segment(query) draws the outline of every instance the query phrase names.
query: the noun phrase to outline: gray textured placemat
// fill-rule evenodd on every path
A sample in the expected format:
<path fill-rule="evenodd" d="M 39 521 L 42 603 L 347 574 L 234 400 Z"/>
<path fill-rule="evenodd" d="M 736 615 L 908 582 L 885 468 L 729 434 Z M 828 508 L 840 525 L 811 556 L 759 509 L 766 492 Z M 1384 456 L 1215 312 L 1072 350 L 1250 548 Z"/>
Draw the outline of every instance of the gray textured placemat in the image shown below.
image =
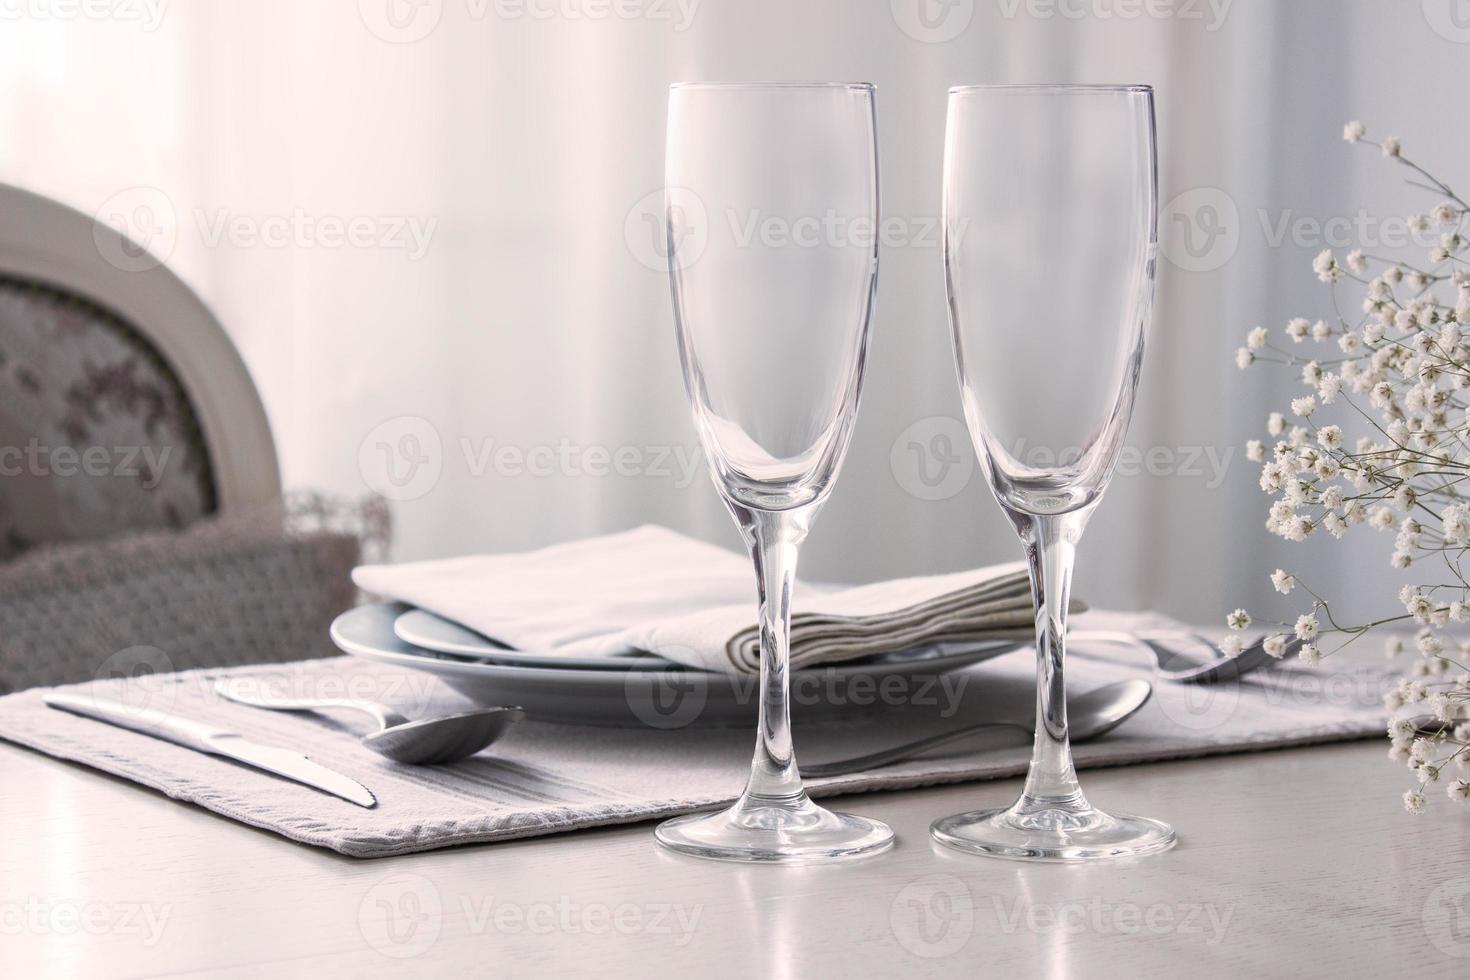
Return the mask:
<path fill-rule="evenodd" d="M 111 773 L 291 839 L 360 857 L 380 857 L 466 843 L 494 841 L 660 817 L 698 809 L 739 793 L 748 764 L 754 735 L 751 730 L 686 728 L 672 731 L 590 728 L 526 721 L 480 756 L 448 767 L 394 766 L 357 744 L 358 720 L 267 712 L 224 702 L 211 688 L 218 676 L 257 676 L 272 689 L 302 696 L 368 696 L 399 703 L 412 715 L 463 709 L 465 701 L 425 674 L 342 657 L 291 664 L 186 672 L 137 680 L 113 679 L 75 686 L 234 729 L 260 742 L 296 747 L 374 791 L 380 804 L 369 810 L 253 769 L 44 706 L 41 688 L 0 698 L 0 737 Z M 1311 668 L 1288 663 L 1235 684 L 1211 687 L 1158 684 L 1153 699 L 1137 716 L 1104 740 L 1074 747 L 1079 769 L 1355 738 L 1382 733 L 1386 716 L 1379 697 L 1391 680 L 1383 669 L 1368 667 Z M 827 761 L 1011 711 L 1032 699 L 1034 654 L 1021 651 L 949 675 L 932 685 L 911 685 L 901 697 L 917 704 L 852 709 L 836 719 L 806 724 L 797 710 L 798 759 Z M 813 796 L 1012 776 L 1025 771 L 1030 740 L 1001 734 L 947 749 L 944 754 L 857 775 L 810 782 Z M 1118 647 L 1075 652 L 1068 664 L 1069 687 L 1076 693 L 1129 676 L 1149 677 L 1146 662 Z"/>

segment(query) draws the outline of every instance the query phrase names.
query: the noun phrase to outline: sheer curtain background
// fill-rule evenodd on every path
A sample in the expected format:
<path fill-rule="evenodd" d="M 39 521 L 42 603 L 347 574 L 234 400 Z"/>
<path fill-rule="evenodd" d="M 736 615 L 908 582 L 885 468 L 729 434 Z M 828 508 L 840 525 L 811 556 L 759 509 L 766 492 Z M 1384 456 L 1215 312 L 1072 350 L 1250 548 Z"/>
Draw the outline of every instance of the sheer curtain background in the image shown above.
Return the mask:
<path fill-rule="evenodd" d="M 1214 0 L 1130 4 L 1127 0 L 683 0 L 523 0 L 387 0 L 179 4 L 135 0 L 81 10 L 36 0 L 0 20 L 0 178 L 132 226 L 213 305 L 261 387 L 288 485 L 348 494 L 391 488 L 400 558 L 520 549 L 654 521 L 733 547 L 737 538 L 704 473 L 678 373 L 666 276 L 658 270 L 649 221 L 661 186 L 666 85 L 679 79 L 843 79 L 877 84 L 885 242 L 864 401 L 845 470 L 804 554 L 804 576 L 855 581 L 965 567 L 1019 556 L 962 435 L 936 232 L 946 88 L 977 82 L 1150 82 L 1158 89 L 1164 239 L 1156 311 L 1130 456 L 1091 524 L 1076 591 L 1098 605 L 1156 608 L 1209 623 L 1238 603 L 1272 611 L 1266 573 L 1284 563 L 1325 592 L 1381 605 L 1393 595 L 1383 540 L 1282 546 L 1262 529 L 1267 501 L 1241 448 L 1296 388 L 1288 372 L 1237 372 L 1231 356 L 1250 326 L 1329 314 L 1329 297 L 1309 271 L 1322 235 L 1281 230 L 1284 221 L 1367 214 L 1369 223 L 1433 205 L 1371 150 L 1339 141 L 1347 118 L 1404 137 L 1407 152 L 1453 183 L 1470 152 L 1470 133 L 1448 108 L 1470 52 L 1470 18 L 1453 19 L 1458 0 Z"/>

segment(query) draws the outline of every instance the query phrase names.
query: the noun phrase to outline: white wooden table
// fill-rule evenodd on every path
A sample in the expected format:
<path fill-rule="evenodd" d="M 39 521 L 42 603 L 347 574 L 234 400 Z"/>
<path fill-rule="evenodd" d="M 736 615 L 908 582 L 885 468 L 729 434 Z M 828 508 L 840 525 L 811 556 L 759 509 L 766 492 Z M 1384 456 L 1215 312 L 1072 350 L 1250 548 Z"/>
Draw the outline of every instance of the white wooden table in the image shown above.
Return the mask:
<path fill-rule="evenodd" d="M 641 825 L 371 861 L 355 860 L 286 841 L 90 770 L 0 743 L 0 977 L 281 976 L 537 976 L 571 974 L 617 977 L 1018 976 L 1077 977 L 1190 976 L 1470 977 L 1470 812 L 1437 798 L 1432 815 L 1413 818 L 1399 808 L 1407 774 L 1384 758 L 1385 743 L 1375 741 L 1087 772 L 1083 782 L 1096 802 L 1169 820 L 1181 834 L 1181 845 L 1163 856 L 1083 867 L 1037 866 L 960 855 L 929 843 L 926 826 L 938 814 L 1010 801 L 1019 787 L 1015 780 L 844 799 L 841 803 L 890 822 L 901 838 L 896 850 L 858 863 L 807 869 L 732 866 L 664 854 Z"/>

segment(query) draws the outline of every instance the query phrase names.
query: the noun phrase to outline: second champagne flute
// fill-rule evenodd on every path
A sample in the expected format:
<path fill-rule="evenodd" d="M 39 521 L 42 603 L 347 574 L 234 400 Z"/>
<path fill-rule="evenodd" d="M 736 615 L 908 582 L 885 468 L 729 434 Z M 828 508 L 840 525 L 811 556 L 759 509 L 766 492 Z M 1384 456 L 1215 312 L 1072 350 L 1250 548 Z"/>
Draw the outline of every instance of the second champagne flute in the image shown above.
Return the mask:
<path fill-rule="evenodd" d="M 1075 552 L 1083 530 L 1112 476 L 1132 412 L 1151 310 L 1157 243 L 1156 161 L 1153 92 L 1149 86 L 1024 85 L 963 87 L 950 90 L 943 177 L 944 261 L 955 352 L 966 420 L 992 490 L 1027 551 L 1036 616 L 1037 715 L 1033 757 L 1022 796 L 1009 808 L 957 814 L 933 823 L 933 838 L 954 848 L 1001 857 L 1072 861 L 1152 853 L 1173 846 L 1174 831 L 1158 820 L 1098 810 L 1084 797 L 1072 765 L 1067 725 L 1064 673 L 1067 611 Z"/>
<path fill-rule="evenodd" d="M 666 167 L 667 245 L 680 356 L 695 423 L 715 483 L 751 553 L 758 585 L 761 667 L 758 733 L 749 782 L 738 801 L 726 811 L 675 818 L 657 827 L 656 839 L 667 848 L 700 856 L 738 861 L 796 862 L 866 855 L 891 845 L 894 835 L 885 823 L 819 808 L 804 791 L 793 751 L 789 707 L 789 619 L 799 545 L 831 489 L 846 451 L 858 403 L 877 268 L 878 191 L 873 90 L 870 85 L 838 83 L 675 84 L 670 91 Z"/>

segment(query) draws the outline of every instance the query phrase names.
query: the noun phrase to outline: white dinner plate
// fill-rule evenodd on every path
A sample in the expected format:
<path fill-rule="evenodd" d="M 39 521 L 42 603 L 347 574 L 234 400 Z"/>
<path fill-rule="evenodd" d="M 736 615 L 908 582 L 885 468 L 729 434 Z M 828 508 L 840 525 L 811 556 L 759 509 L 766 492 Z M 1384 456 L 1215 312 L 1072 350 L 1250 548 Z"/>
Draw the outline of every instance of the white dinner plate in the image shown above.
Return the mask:
<path fill-rule="evenodd" d="M 482 706 L 517 705 L 537 719 L 567 723 L 676 730 L 690 726 L 753 725 L 758 699 L 758 678 L 676 669 L 576 670 L 473 661 L 416 647 L 403 641 L 395 632 L 394 623 L 409 607 L 403 604 L 381 603 L 359 606 L 337 617 L 330 630 L 333 643 L 350 655 L 426 671 Z M 934 645 L 855 664 L 816 667 L 792 673 L 792 711 L 800 717 L 886 705 L 943 706 L 944 694 L 938 679 L 942 674 L 1015 649 L 1013 642 Z"/>
<path fill-rule="evenodd" d="M 394 632 L 404 642 L 430 651 L 512 665 L 611 670 L 646 669 L 664 670 L 672 666 L 671 661 L 650 653 L 615 655 L 573 655 L 528 651 L 505 647 L 472 630 L 423 609 L 410 608 L 394 620 Z"/>

